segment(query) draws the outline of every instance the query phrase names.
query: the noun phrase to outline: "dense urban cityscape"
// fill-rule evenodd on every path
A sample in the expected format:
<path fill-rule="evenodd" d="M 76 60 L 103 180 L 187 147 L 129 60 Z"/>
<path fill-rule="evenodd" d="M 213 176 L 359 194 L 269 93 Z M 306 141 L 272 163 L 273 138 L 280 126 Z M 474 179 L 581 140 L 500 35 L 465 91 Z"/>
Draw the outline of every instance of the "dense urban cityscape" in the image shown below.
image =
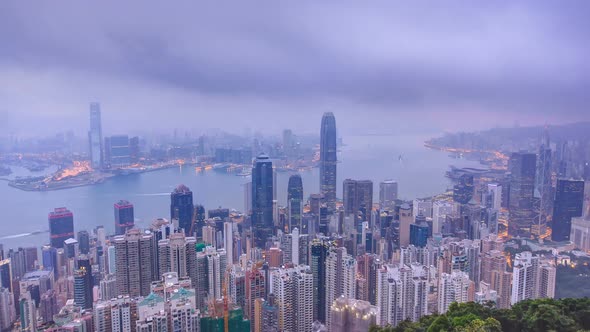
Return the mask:
<path fill-rule="evenodd" d="M 66 0 L 37 2 L 0 0 L 0 332 L 590 332 L 590 69 L 588 63 L 590 32 L 590 1 L 335 1 L 251 2 Z"/>
<path fill-rule="evenodd" d="M 444 314 L 456 303 L 472 302 L 498 309 L 508 309 L 522 301 L 555 297 L 558 266 L 588 265 L 590 246 L 590 174 L 588 141 L 552 141 L 548 126 L 540 130 L 533 150 L 513 152 L 476 148 L 467 138 L 449 145 L 449 138 L 431 139 L 425 146 L 450 152 L 456 158 L 478 158 L 481 168 L 452 168 L 446 173 L 454 185 L 447 191 L 431 197 L 400 200 L 398 182 L 387 178 L 376 185 L 368 179 L 343 179 L 341 193 L 337 193 L 338 151 L 337 120 L 332 111 L 323 114 L 319 128 L 319 151 L 301 144 L 291 130 L 284 130 L 281 140 L 265 153 L 266 146 L 255 140 L 252 145 L 206 148 L 206 136 L 200 136 L 195 144 L 171 147 L 163 154 L 126 135 L 103 137 L 100 103 L 91 103 L 88 145 L 87 159 L 69 160 L 73 154 L 65 154 L 58 170 L 38 181 L 20 177 L 8 183 L 19 190 L 51 190 L 38 186 L 49 181 L 75 181 L 76 177 L 116 179 L 138 173 L 157 162 L 164 167 L 194 167 L 197 173 L 215 169 L 249 178 L 244 188 L 244 211 L 220 207 L 208 209 L 194 201 L 192 189 L 181 183 L 170 193 L 170 212 L 141 228 L 135 224 L 134 205 L 124 197 L 113 203 L 114 218 L 111 225 L 97 225 L 92 229 L 81 229 L 76 224 L 75 212 L 60 206 L 49 212 L 47 245 L 1 249 L 0 254 L 0 326 L 1 330 L 40 331 L 364 331 L 374 328 L 417 322 L 431 314 Z M 297 169 L 319 166 L 320 186 L 308 197 L 304 197 L 302 177 Z M 42 151 L 18 156 L 19 165 L 50 165 L 52 158 Z M 278 171 L 290 172 L 287 188 L 276 188 Z M 287 190 L 287 205 L 277 203 L 277 190 Z M 6 165 L 15 164 L 14 151 L 3 156 Z M 37 181 L 35 189 L 17 185 Z"/>

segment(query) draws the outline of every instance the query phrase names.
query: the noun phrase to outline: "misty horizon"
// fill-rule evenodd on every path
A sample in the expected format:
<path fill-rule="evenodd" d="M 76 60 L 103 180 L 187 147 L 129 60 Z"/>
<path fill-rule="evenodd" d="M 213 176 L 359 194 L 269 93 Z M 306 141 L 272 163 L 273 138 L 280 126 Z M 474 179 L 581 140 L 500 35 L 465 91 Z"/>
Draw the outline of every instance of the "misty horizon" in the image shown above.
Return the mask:
<path fill-rule="evenodd" d="M 448 131 L 469 131 L 499 127 L 570 123 L 587 119 L 588 98 L 585 89 L 590 80 L 586 56 L 588 23 L 584 15 L 588 6 L 586 2 L 576 1 L 567 6 L 536 2 L 480 4 L 468 3 L 453 5 L 416 3 L 406 6 L 384 2 L 369 4 L 299 3 L 295 5 L 267 4 L 262 10 L 247 4 L 234 4 L 231 8 L 182 2 L 170 6 L 141 3 L 142 11 L 135 10 L 138 3 L 88 3 L 69 1 L 64 7 L 38 3 L 33 7 L 7 2 L 0 4 L 0 35 L 5 42 L 0 57 L 0 132 L 26 136 L 72 130 L 81 136 L 87 132 L 89 102 L 101 102 L 105 132 L 110 134 L 147 131 L 220 129 L 240 133 L 244 128 L 276 134 L 286 127 L 303 134 L 316 133 L 322 112 L 331 111 L 338 117 L 339 134 L 370 133 L 397 133 L 433 135 Z"/>

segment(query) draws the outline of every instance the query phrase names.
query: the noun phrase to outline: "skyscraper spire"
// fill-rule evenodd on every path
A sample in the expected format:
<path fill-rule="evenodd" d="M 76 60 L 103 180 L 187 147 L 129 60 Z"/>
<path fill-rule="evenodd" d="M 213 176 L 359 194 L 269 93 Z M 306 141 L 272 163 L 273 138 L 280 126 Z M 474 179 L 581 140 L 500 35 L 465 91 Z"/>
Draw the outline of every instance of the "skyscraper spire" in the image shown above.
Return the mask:
<path fill-rule="evenodd" d="M 336 193 L 337 165 L 336 121 L 333 112 L 327 112 L 323 114 L 321 122 L 320 145 L 320 192 L 322 193 L 330 211 L 335 211 Z"/>

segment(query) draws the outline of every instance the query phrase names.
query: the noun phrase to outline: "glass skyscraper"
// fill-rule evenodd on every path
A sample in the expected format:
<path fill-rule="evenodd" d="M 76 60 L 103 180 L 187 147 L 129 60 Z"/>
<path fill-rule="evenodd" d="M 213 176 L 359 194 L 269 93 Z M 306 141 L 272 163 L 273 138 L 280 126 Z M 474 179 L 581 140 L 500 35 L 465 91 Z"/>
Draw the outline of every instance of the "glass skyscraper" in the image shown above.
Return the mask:
<path fill-rule="evenodd" d="M 290 176 L 288 184 L 288 200 L 289 222 L 289 232 L 293 230 L 296 226 L 301 232 L 302 228 L 302 221 L 303 195 L 303 190 L 302 179 L 299 174 L 295 174 Z"/>
<path fill-rule="evenodd" d="M 55 208 L 53 212 L 50 212 L 49 217 L 50 243 L 52 247 L 57 248 L 64 248 L 64 240 L 74 237 L 73 213 L 63 206 L 62 208 Z"/>
<path fill-rule="evenodd" d="M 336 130 L 336 121 L 333 112 L 327 112 L 323 114 L 321 122 L 320 145 L 320 191 L 330 211 L 335 211 L 336 193 L 337 167 L 337 153 Z"/>
<path fill-rule="evenodd" d="M 99 169 L 103 167 L 103 145 L 102 136 L 101 115 L 100 104 L 96 102 L 90 104 L 90 127 L 89 136 L 90 158 L 92 168 Z"/>
<path fill-rule="evenodd" d="M 273 223 L 273 173 L 272 162 L 267 155 L 261 154 L 256 159 L 253 166 L 252 173 L 252 226 L 255 246 L 261 248 L 265 248 L 267 239 L 272 236 L 274 224 Z"/>
<path fill-rule="evenodd" d="M 171 219 L 177 219 L 179 228 L 183 229 L 187 236 L 193 236 L 193 231 L 201 231 L 199 230 L 192 230 L 192 223 L 194 211 L 193 194 L 189 188 L 184 185 L 179 185 L 171 194 Z"/>
<path fill-rule="evenodd" d="M 509 198 L 509 235 L 514 236 L 529 237 L 531 234 L 531 227 L 535 219 L 535 213 L 533 209 L 533 204 L 534 188 L 536 169 L 536 155 L 532 153 L 520 153 L 512 153 L 509 162 L 510 181 Z"/>
<path fill-rule="evenodd" d="M 124 235 L 127 230 L 134 227 L 134 206 L 130 202 L 125 200 L 122 200 L 114 204 L 115 228 L 115 235 Z"/>
<path fill-rule="evenodd" d="M 570 241 L 571 224 L 572 217 L 581 217 L 583 213 L 584 187 L 584 181 L 558 179 L 557 183 L 552 224 L 552 241 Z"/>

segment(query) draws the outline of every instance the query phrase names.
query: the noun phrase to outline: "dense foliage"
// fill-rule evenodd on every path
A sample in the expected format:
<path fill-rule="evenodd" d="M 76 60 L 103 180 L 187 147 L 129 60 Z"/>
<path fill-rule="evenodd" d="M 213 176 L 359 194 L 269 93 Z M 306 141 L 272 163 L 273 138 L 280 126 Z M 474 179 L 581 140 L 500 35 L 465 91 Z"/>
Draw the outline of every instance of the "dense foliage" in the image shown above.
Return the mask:
<path fill-rule="evenodd" d="M 490 306 L 486 306 L 474 303 L 453 304 L 445 315 L 431 315 L 423 317 L 419 322 L 404 321 L 396 327 L 372 327 L 369 332 L 400 332 L 404 331 L 417 332 L 505 332 L 548 331 L 571 332 L 586 330 L 590 330 L 590 298 L 584 298 L 576 299 L 569 298 L 560 300 L 550 299 L 543 299 L 522 301 L 509 309 L 494 309 Z"/>

